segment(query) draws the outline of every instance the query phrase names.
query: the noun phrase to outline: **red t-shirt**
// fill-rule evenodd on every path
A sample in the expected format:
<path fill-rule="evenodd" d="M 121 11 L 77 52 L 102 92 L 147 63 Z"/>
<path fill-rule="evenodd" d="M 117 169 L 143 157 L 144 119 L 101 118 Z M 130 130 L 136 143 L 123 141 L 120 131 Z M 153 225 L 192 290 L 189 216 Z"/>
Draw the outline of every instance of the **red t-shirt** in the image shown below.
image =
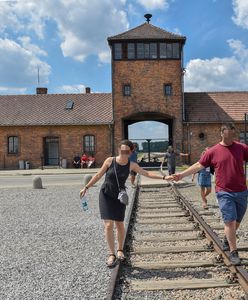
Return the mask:
<path fill-rule="evenodd" d="M 243 162 L 248 160 L 248 146 L 244 144 L 238 142 L 234 142 L 229 146 L 225 146 L 218 144 L 212 147 L 200 158 L 199 163 L 206 168 L 211 166 L 214 167 L 216 176 L 216 192 L 220 191 L 233 192 L 241 192 L 247 190 L 246 181 L 244 173 Z"/>

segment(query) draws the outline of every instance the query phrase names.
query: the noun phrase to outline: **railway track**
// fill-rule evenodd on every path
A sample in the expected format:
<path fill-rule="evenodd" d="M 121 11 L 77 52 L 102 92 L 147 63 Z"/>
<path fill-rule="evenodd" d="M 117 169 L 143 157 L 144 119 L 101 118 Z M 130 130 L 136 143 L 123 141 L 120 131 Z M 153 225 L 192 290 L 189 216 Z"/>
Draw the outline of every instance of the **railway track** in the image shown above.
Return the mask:
<path fill-rule="evenodd" d="M 171 299 L 215 299 L 234 299 L 241 300 L 248 299 L 248 243 L 239 243 L 239 251 L 242 262 L 242 266 L 232 266 L 228 258 L 229 252 L 222 251 L 223 224 L 218 215 L 218 207 L 213 206 L 208 210 L 199 209 L 199 205 L 186 199 L 173 184 L 168 187 L 149 186 L 137 188 L 128 217 L 129 226 L 126 235 L 125 248 L 127 255 L 127 260 L 123 265 L 118 265 L 113 269 L 108 291 L 108 299 Z"/>

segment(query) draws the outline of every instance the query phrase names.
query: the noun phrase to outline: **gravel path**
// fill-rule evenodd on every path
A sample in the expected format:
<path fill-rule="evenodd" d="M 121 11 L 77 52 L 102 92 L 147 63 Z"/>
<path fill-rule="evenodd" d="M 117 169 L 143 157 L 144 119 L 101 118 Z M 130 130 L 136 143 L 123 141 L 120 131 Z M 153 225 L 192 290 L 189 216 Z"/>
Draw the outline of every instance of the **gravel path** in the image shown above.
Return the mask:
<path fill-rule="evenodd" d="M 90 211 L 85 212 L 80 208 L 79 194 L 80 186 L 62 187 L 50 187 L 40 190 L 34 190 L 25 188 L 13 189 L 2 189 L 0 197 L 0 268 L 0 299 L 23 300 L 30 299 L 78 299 L 82 300 L 95 299 L 105 299 L 107 285 L 109 280 L 110 272 L 105 265 L 107 250 L 103 234 L 103 225 L 99 215 L 98 202 L 98 195 L 101 182 L 95 187 L 91 188 L 88 195 Z M 128 190 L 131 198 L 134 190 L 130 187 Z"/>

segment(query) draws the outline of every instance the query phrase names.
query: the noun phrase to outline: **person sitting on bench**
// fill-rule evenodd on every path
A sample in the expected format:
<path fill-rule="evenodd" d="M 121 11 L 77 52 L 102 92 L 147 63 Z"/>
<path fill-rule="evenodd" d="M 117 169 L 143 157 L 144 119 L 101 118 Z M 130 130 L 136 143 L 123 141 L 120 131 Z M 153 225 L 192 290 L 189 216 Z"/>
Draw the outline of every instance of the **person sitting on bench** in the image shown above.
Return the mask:
<path fill-rule="evenodd" d="M 81 159 L 79 155 L 76 155 L 73 160 L 73 163 L 72 163 L 75 168 L 80 168 L 81 166 Z"/>

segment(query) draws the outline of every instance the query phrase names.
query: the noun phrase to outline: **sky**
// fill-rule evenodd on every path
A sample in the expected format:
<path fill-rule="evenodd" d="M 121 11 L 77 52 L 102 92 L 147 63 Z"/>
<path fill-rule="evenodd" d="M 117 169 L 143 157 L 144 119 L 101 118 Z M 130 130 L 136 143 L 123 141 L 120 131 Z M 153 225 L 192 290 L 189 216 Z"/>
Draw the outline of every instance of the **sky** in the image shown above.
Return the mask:
<path fill-rule="evenodd" d="M 151 24 L 172 32 L 186 36 L 186 44 L 184 48 L 185 86 L 185 91 L 235 91 L 248 90 L 248 0 L 242 0 L 74 0 L 30 0 L 8 1 L 0 0 L 0 94 L 34 94 L 39 81 L 39 86 L 47 87 L 49 93 L 77 93 L 84 92 L 85 87 L 89 86 L 93 92 L 111 92 L 111 76 L 110 49 L 107 42 L 107 37 L 115 35 L 140 25 L 145 22 L 144 13 L 152 13 Z M 148 124 L 146 133 L 155 131 Z"/>

